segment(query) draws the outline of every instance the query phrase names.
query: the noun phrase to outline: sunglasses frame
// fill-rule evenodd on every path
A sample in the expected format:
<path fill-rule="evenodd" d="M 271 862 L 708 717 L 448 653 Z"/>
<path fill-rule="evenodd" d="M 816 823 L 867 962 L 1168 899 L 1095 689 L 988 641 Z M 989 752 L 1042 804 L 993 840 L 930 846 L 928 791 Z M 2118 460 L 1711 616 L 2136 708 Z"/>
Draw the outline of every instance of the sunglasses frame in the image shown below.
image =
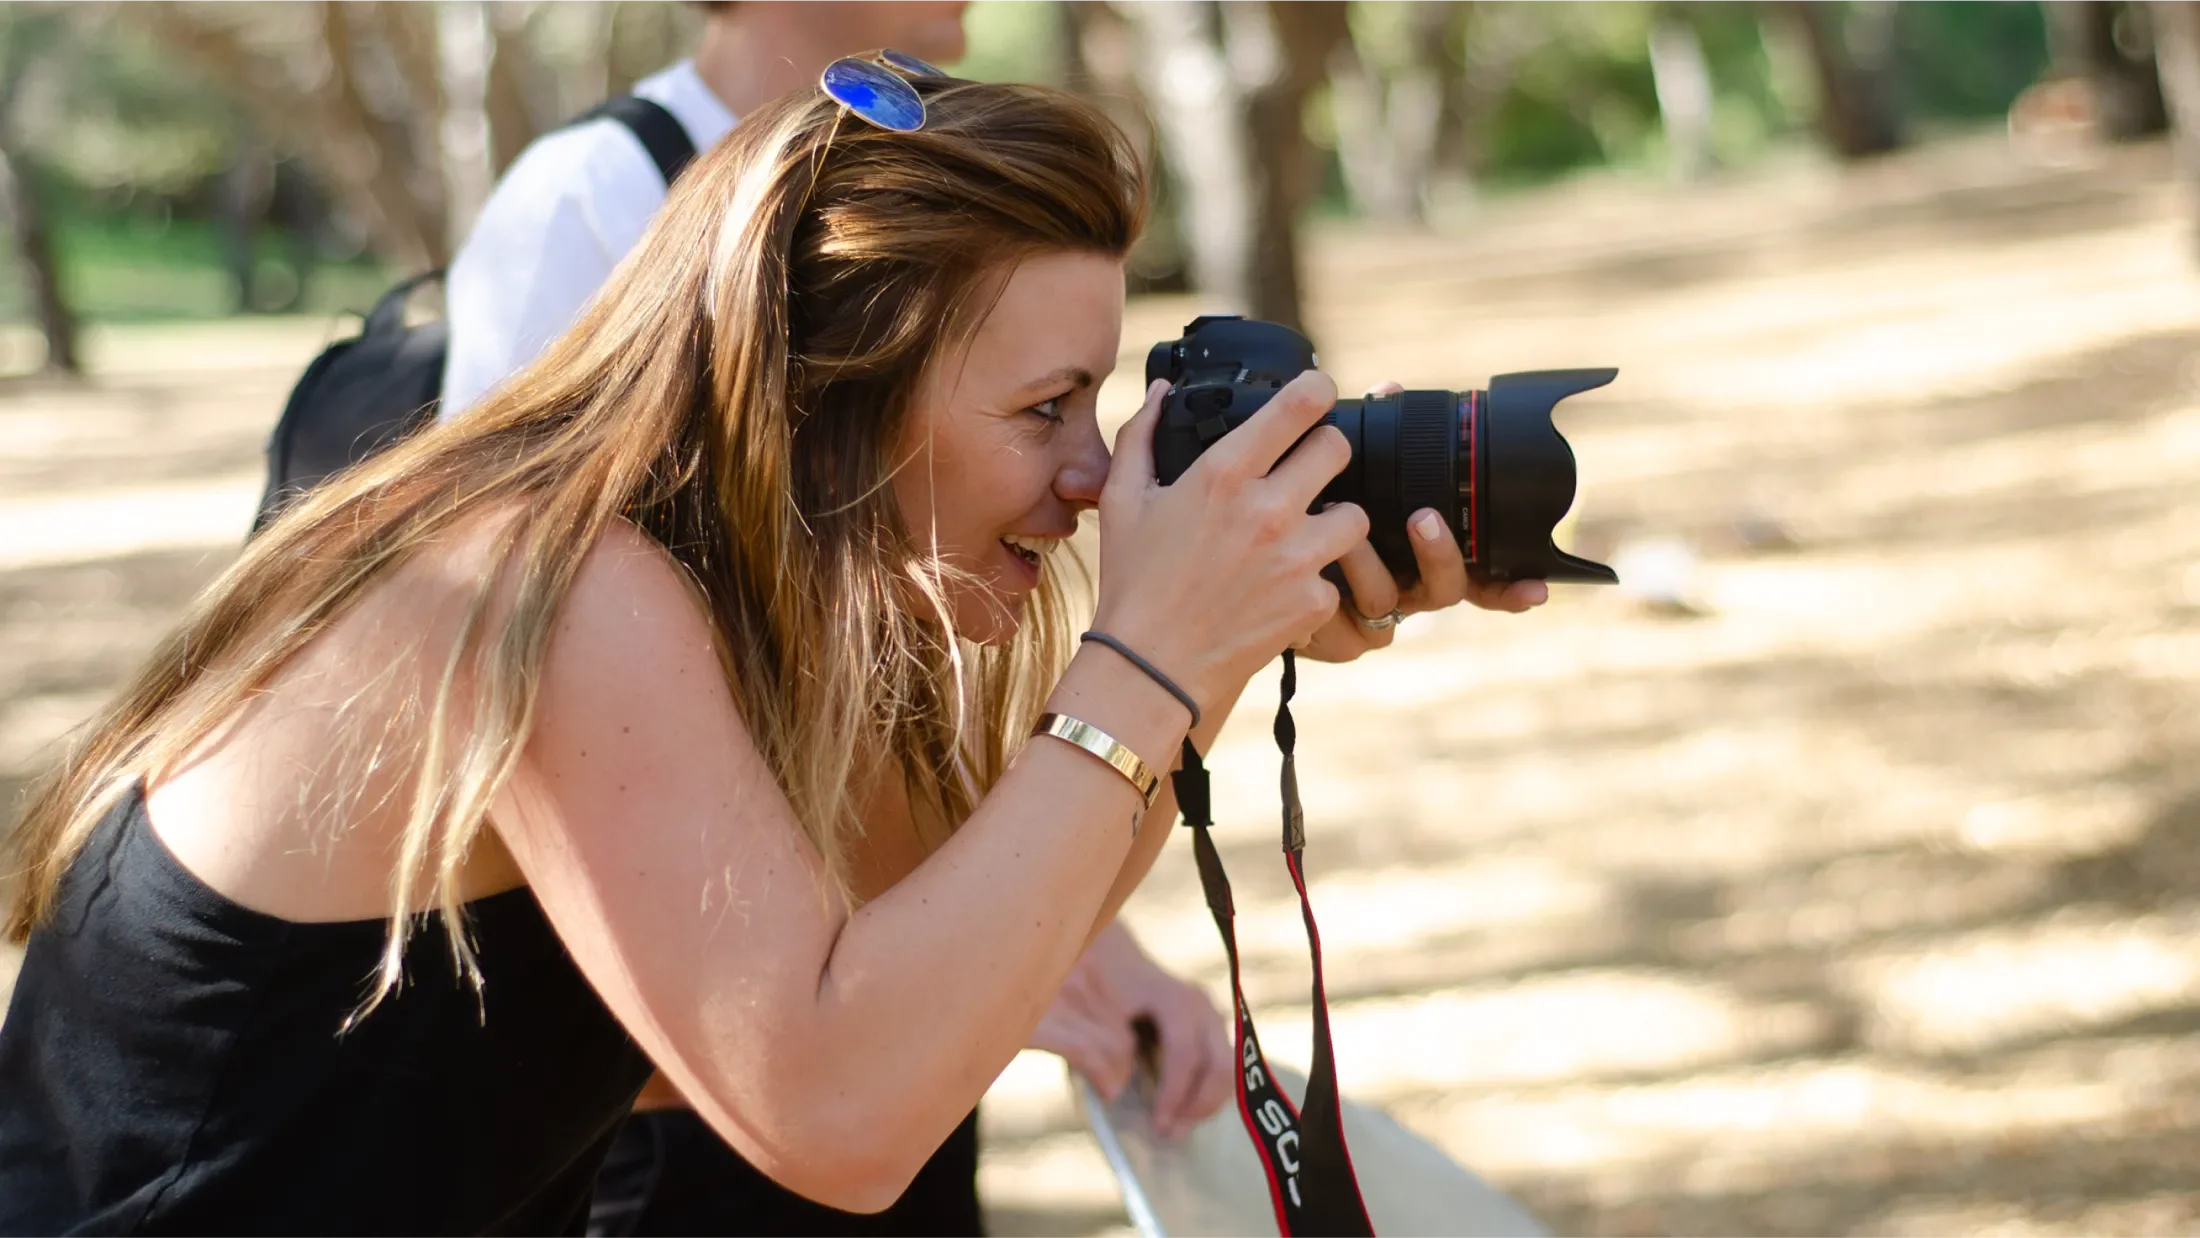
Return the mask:
<path fill-rule="evenodd" d="M 902 133 L 922 130 L 927 118 L 923 100 L 907 79 L 911 77 L 945 78 L 949 75 L 919 58 L 891 49 L 883 49 L 870 54 L 840 58 L 827 66 L 820 75 L 819 88 L 850 113 L 879 129 Z"/>

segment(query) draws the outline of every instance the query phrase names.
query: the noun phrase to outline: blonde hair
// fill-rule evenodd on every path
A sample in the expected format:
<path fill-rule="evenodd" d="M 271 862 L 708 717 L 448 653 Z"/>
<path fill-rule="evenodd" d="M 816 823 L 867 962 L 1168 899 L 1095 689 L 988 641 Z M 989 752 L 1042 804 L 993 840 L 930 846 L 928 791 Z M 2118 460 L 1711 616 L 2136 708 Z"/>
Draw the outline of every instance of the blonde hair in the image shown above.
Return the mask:
<path fill-rule="evenodd" d="M 1015 638 L 994 649 L 960 640 L 944 603 L 945 572 L 899 517 L 888 485 L 926 369 L 974 330 L 1018 259 L 1051 251 L 1124 255 L 1142 226 L 1146 186 L 1133 148 L 1096 108 L 1043 87 L 919 80 L 930 118 L 918 133 L 876 131 L 813 90 L 769 104 L 686 171 L 643 241 L 574 325 L 540 360 L 465 416 L 425 432 L 308 495 L 248 547 L 34 796 L 12 839 L 16 882 L 3 929 L 18 942 L 50 913 L 62 878 L 102 815 L 136 778 L 157 782 L 395 568 L 486 509 L 521 512 L 492 526 L 491 553 L 447 662 L 430 668 L 414 788 L 391 881 L 391 933 L 370 1005 L 395 984 L 414 913 L 430 905 L 458 927 L 460 867 L 527 740 L 553 621 L 589 548 L 620 517 L 648 532 L 691 577 L 710 614 L 724 671 L 744 720 L 841 897 L 852 900 L 847 846 L 860 832 L 858 791 L 897 766 L 918 817 L 953 827 L 1000 774 L 1071 648 L 1060 580 L 1043 581 Z M 481 976 L 463 932 L 451 932 L 452 950 L 477 985 Z M 508 619 L 487 623 L 499 580 L 511 580 Z"/>

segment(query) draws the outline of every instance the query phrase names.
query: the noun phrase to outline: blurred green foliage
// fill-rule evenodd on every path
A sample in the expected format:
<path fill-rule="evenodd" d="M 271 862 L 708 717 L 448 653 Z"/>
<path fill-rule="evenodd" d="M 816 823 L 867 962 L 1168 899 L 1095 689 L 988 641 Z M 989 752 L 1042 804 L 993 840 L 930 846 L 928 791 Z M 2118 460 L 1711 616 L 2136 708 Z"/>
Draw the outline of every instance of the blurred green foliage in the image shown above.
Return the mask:
<path fill-rule="evenodd" d="M 2039 4 L 1964 0 L 1908 0 L 1900 6 L 1896 34 L 1897 75 L 1907 96 L 1904 102 L 1916 116 L 1931 121 L 1999 119 L 2017 94 L 2036 79 L 2047 64 L 2047 36 L 2043 12 Z"/>
<path fill-rule="evenodd" d="M 86 320 L 111 322 L 219 317 L 235 312 L 236 293 L 226 243 L 211 221 L 163 212 L 157 200 L 123 207 L 67 214 L 56 221 L 65 296 Z M 301 298 L 290 312 L 321 314 L 364 312 L 395 277 L 370 254 L 312 264 Z M 278 230 L 266 230 L 253 237 L 253 261 L 263 296 L 282 297 L 298 276 L 296 239 Z M 27 294 L 10 265 L 0 281 L 0 322 L 30 318 Z"/>
<path fill-rule="evenodd" d="M 1510 79 L 1486 128 L 1476 170 L 1487 187 L 1531 183 L 1590 166 L 1660 165 L 1665 151 L 1648 51 L 1648 30 L 1661 12 L 1692 27 L 1702 46 L 1714 90 L 1714 154 L 1722 165 L 1743 165 L 1776 143 L 1808 141 L 1818 99 L 1808 60 L 1782 15 L 1759 5 L 1726 3 L 1648 4 L 1604 1 L 1563 5 L 1467 4 L 1454 24 L 1451 58 L 1463 72 L 1509 72 Z M 1924 132 L 1999 119 L 2018 93 L 2038 78 L 2049 62 L 2045 26 L 2039 4 L 2012 0 L 1904 0 L 1895 11 L 1895 76 L 1905 117 Z M 1505 11 L 1523 7 L 1540 10 L 1533 20 Z"/>
<path fill-rule="evenodd" d="M 151 39 L 123 5 L 82 12 L 51 4 L 0 4 L 0 56 L 23 76 L 8 118 L 30 183 L 56 227 L 65 288 L 86 318 L 214 315 L 233 310 L 234 292 L 215 208 L 218 176 L 251 144 L 240 112 L 203 75 Z M 1454 119 L 1440 163 L 1481 190 L 1502 190 L 1598 167 L 1662 168 L 1666 155 L 1648 49 L 1648 32 L 1660 18 L 1685 21 L 1698 35 L 1714 88 L 1714 155 L 1722 166 L 1742 166 L 1780 145 L 1810 142 L 1816 89 L 1809 65 L 1778 10 L 1761 4 L 1618 0 L 1565 4 L 1482 0 L 1451 6 L 1440 60 L 1454 79 Z M 2016 0 L 1905 0 L 1896 16 L 1896 74 L 1912 131 L 1996 119 L 2048 62 L 2040 5 Z M 957 70 L 970 77 L 1061 82 L 1069 50 L 1065 12 L 1047 0 L 978 0 L 968 12 L 969 51 Z M 1350 21 L 1361 56 L 1379 69 L 1425 55 L 1415 15 L 1402 0 L 1354 0 Z M 371 260 L 333 252 L 315 265 L 301 310 L 364 305 L 385 277 Z M 283 279 L 297 250 L 292 237 L 265 232 L 254 240 L 256 262 Z M 0 263 L 0 318 L 20 318 L 25 308 L 22 283 L 7 252 Z M 1316 93 L 1307 129 L 1320 145 L 1334 142 L 1324 94 Z M 1332 158 L 1324 214 L 1348 208 Z"/>
<path fill-rule="evenodd" d="M 1059 6 L 1049 0 L 977 0 L 965 12 L 966 55 L 959 63 L 944 67 L 958 76 L 980 81 L 1019 81 L 1059 85 L 1065 80 L 1068 51 L 1066 25 Z"/>

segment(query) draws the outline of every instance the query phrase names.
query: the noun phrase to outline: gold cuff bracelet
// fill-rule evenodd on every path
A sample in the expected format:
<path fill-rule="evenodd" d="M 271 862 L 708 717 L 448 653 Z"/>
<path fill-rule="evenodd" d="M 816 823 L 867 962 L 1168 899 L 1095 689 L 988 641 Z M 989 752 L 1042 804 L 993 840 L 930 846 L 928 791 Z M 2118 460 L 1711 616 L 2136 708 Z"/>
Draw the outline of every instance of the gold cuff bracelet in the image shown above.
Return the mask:
<path fill-rule="evenodd" d="M 1135 752 L 1100 729 L 1080 720 L 1062 714 L 1046 713 L 1039 719 L 1033 735 L 1049 735 L 1067 742 L 1095 756 L 1122 774 L 1137 789 L 1148 809 L 1152 807 L 1160 791 L 1160 779 Z"/>

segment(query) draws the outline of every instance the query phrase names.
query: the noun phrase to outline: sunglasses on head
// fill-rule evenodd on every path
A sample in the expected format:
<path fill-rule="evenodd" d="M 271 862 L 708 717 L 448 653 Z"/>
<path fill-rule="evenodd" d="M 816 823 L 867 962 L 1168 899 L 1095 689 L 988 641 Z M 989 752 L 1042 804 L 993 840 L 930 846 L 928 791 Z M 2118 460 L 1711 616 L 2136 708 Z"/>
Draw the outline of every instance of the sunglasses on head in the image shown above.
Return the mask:
<path fill-rule="evenodd" d="M 927 118 L 923 101 L 905 77 L 947 77 L 942 70 L 916 57 L 887 48 L 869 55 L 842 58 L 825 67 L 819 82 L 822 91 L 858 117 L 879 128 L 895 132 L 913 132 L 922 128 Z"/>

